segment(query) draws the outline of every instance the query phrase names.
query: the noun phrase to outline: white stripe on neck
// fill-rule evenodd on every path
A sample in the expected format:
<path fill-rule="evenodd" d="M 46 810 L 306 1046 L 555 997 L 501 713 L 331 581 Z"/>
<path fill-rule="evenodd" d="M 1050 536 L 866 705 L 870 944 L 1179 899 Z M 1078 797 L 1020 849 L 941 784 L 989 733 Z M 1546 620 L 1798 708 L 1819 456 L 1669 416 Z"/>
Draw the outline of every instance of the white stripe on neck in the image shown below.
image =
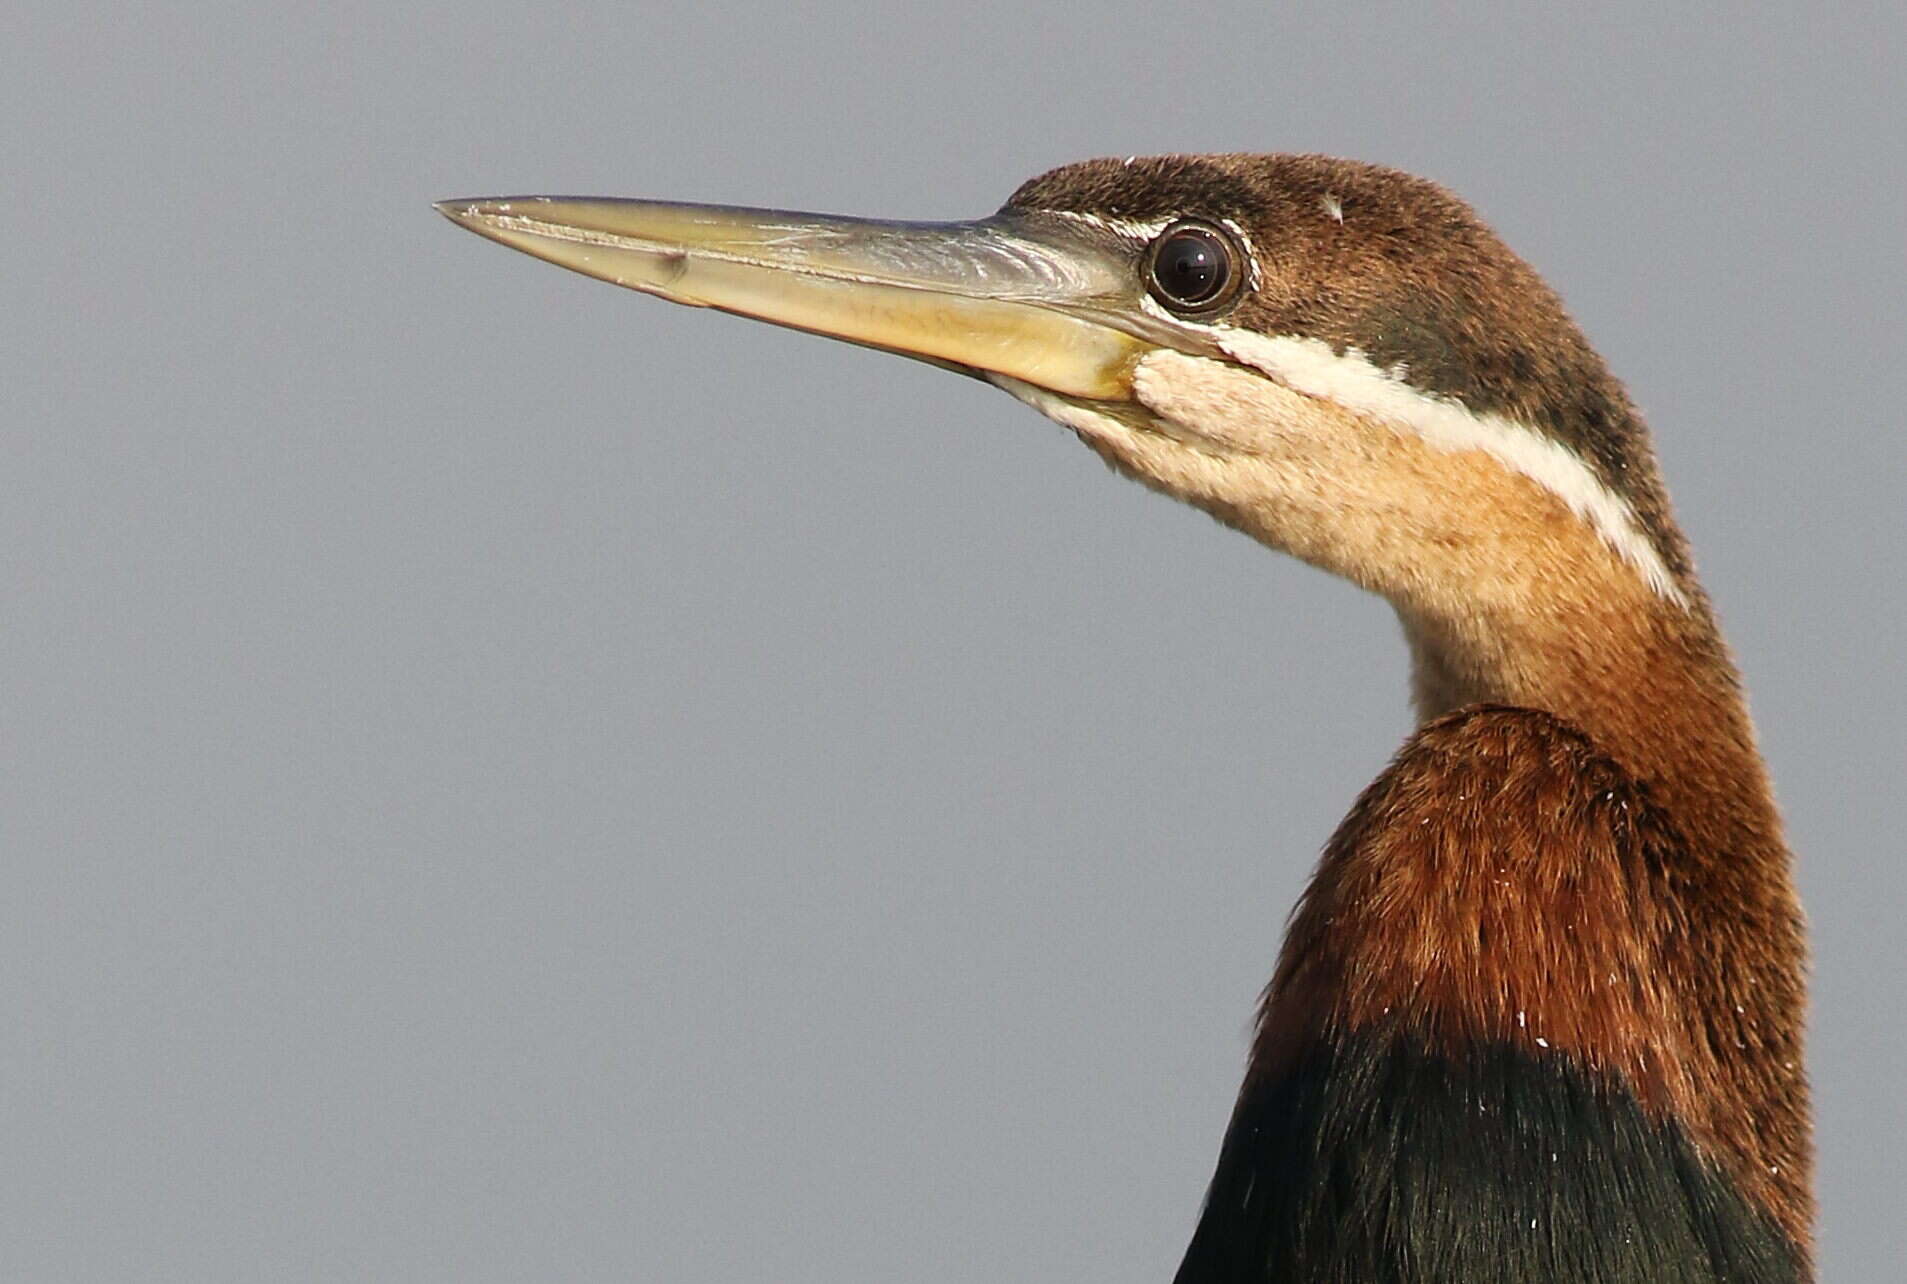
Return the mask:
<path fill-rule="evenodd" d="M 1295 390 L 1411 431 L 1435 448 L 1455 452 L 1478 449 L 1551 492 L 1582 518 L 1663 597 L 1685 608 L 1688 600 L 1670 573 L 1656 545 L 1641 528 L 1627 502 L 1603 483 L 1583 460 L 1565 445 L 1519 422 L 1492 413 L 1476 413 L 1454 401 L 1428 394 L 1374 365 L 1361 351 L 1351 348 L 1340 354 L 1320 339 L 1264 335 L 1222 326 L 1213 329 L 1223 351 Z"/>

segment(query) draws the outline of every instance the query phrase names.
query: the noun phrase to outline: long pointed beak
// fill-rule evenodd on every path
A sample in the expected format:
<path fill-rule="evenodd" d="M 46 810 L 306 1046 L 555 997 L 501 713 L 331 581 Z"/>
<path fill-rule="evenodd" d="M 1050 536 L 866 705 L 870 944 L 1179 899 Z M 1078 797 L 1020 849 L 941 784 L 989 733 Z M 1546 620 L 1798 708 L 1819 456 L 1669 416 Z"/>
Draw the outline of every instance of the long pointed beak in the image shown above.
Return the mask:
<path fill-rule="evenodd" d="M 1095 317 L 1116 319 L 1131 294 L 1132 265 L 1112 248 L 1092 243 L 1057 223 L 1034 225 L 1008 216 L 966 223 L 894 223 L 765 210 L 613 199 L 527 196 L 443 201 L 435 207 L 456 223 L 487 238 L 581 273 L 690 306 L 705 306 L 907 355 L 970 373 L 1003 375 L 1075 398 L 1129 400 L 1131 367 L 1151 345 Z"/>

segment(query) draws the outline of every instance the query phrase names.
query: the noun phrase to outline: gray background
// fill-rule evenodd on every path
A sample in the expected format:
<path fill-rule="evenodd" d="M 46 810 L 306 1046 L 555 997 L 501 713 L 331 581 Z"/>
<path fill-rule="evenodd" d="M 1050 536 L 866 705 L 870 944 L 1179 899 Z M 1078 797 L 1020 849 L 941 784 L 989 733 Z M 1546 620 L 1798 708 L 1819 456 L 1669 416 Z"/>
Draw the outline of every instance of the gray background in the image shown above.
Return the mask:
<path fill-rule="evenodd" d="M 1328 150 L 1420 170 L 1466 193 L 1559 288 L 1653 419 L 1678 503 L 1749 680 L 1813 913 L 1824 1277 L 1893 1277 L 1902 1199 L 1903 759 L 1903 262 L 1898 5 L 1666 18 L 1657 4 L 1564 23 L 1458 8 L 1238 5 L 1188 19 L 1142 4 L 775 5 L 81 6 L 14 2 L 0 16 L 1 445 L 0 802 L 0 1270 L 9 1279 L 1166 1280 L 1184 1246 L 1241 1069 L 1251 1007 L 1315 849 L 1408 729 L 1398 632 L 1382 605 L 1110 476 L 1064 433 L 983 386 L 879 355 L 638 298 L 481 243 L 430 213 L 429 198 L 528 191 L 636 194 L 910 217 L 984 214 L 1027 175 L 1075 157 L 1167 150 Z"/>

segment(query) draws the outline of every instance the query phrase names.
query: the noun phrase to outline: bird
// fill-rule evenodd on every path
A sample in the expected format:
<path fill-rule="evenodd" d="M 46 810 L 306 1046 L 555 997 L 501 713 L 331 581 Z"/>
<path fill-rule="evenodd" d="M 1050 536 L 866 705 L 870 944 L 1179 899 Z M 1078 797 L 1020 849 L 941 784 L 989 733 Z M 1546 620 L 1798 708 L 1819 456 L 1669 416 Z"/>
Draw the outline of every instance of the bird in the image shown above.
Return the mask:
<path fill-rule="evenodd" d="M 1804 1046 L 1806 943 L 1788 846 L 1735 664 L 1677 525 L 1643 416 L 1552 290 L 1467 204 L 1437 183 L 1379 165 L 1312 154 L 1101 157 L 1026 180 L 994 215 L 955 223 L 907 223 L 723 206 L 583 197 L 471 197 L 436 206 L 462 228 L 561 266 L 636 290 L 899 354 L 988 382 L 1067 429 L 1116 472 L 1389 600 L 1409 646 L 1415 729 L 1324 844 L 1261 999 L 1244 1078 L 1176 1284 L 1471 1284 L 1809 1281 L 1812 1277 L 1812 1141 Z"/>

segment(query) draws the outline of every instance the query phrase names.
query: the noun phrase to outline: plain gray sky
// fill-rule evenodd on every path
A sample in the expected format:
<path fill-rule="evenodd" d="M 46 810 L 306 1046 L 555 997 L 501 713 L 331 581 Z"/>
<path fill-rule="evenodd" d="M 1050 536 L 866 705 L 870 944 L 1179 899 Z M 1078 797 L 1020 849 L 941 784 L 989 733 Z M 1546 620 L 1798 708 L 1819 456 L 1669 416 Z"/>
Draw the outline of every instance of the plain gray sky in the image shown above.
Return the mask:
<path fill-rule="evenodd" d="M 536 191 L 642 195 L 913 218 L 985 214 L 1029 174 L 1088 155 L 1224 149 L 1330 151 L 1422 171 L 1463 192 L 1555 283 L 1651 417 L 1681 514 L 1747 675 L 1813 916 L 1824 1279 L 1893 1276 L 1903 1195 L 1903 591 L 1907 396 L 1898 4 L 1717 12 L 1644 3 L 1552 20 L 1481 6 L 1041 4 L 80 5 L 14 1 L 0 18 L 0 459 L 0 845 L 0 1277 L 25 1280 L 1167 1280 L 1187 1239 L 1241 1071 L 1251 1008 L 1315 850 L 1408 730 L 1403 649 L 1385 607 L 1112 476 L 1064 433 L 992 390 L 925 367 L 611 289 L 477 241 L 429 211 L 433 197 Z"/>

